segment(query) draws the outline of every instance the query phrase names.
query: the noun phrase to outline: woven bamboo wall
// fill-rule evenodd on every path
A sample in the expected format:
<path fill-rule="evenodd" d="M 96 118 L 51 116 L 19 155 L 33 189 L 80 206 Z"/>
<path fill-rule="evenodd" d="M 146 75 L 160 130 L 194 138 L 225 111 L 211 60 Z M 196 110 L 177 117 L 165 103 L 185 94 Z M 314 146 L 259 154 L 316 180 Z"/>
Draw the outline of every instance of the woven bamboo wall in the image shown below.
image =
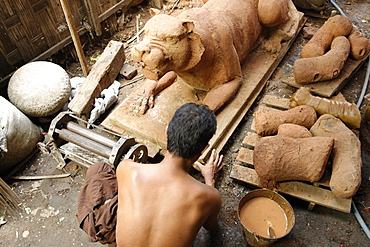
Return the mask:
<path fill-rule="evenodd" d="M 56 52 L 72 41 L 66 20 L 59 0 L 0 0 L 0 80 L 7 76 L 21 66 L 28 62 L 37 58 L 45 59 L 45 53 L 49 56 Z M 118 9 L 132 1 L 130 0 L 68 0 L 69 6 L 71 10 L 76 27 L 80 35 L 86 31 L 86 27 L 90 27 L 95 31 L 100 28 L 103 21 L 111 18 Z M 109 26 L 116 28 L 113 24 Z M 83 23 L 89 23 L 85 26 Z M 101 34 L 101 30 L 99 30 L 99 35 Z"/>

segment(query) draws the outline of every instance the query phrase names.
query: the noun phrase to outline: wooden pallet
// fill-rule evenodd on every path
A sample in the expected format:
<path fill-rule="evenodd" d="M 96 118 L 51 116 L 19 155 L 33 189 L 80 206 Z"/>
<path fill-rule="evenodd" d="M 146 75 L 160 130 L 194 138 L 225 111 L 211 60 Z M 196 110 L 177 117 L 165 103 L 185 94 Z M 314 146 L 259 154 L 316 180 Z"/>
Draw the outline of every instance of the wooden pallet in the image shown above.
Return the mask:
<path fill-rule="evenodd" d="M 320 181 L 312 183 L 297 181 L 279 182 L 276 189 L 280 192 L 309 202 L 308 210 L 312 210 L 316 204 L 340 211 L 350 213 L 352 199 L 342 199 L 335 196 L 330 189 L 329 184 L 331 173 L 327 169 Z M 242 164 L 234 164 L 231 171 L 230 176 L 232 178 L 258 187 L 262 187 L 260 179 L 253 167 L 253 149 L 260 137 L 255 131 L 254 124 L 254 119 L 250 128 L 250 129 L 247 133 L 242 143 L 243 147 L 240 149 L 236 159 L 236 160 Z M 289 109 L 289 99 L 284 99 L 269 95 L 267 95 L 262 99 L 262 103 L 257 110 L 267 110 L 276 111 Z"/>

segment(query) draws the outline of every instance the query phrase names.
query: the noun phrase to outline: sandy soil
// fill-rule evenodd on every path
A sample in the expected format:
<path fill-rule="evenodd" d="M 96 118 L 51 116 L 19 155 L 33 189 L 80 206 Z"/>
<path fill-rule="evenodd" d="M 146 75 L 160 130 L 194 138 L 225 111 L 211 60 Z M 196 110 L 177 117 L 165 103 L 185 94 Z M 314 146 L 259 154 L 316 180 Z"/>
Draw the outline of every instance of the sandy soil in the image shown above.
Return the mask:
<path fill-rule="evenodd" d="M 56 163 L 50 155 L 39 152 L 18 172 L 18 175 L 43 175 L 69 173 L 73 176 L 65 178 L 36 180 L 11 180 L 7 181 L 22 201 L 22 213 L 14 216 L 7 215 L 5 219 L 6 223 L 0 226 L 0 246 L 101 246 L 101 244 L 88 242 L 86 233 L 79 229 L 76 217 L 77 205 L 77 196 L 84 179 L 86 168 L 73 162 L 69 163 L 63 171 L 56 169 Z M 370 246 L 370 242 L 353 213 L 344 213 L 317 205 L 311 211 L 307 210 L 308 202 L 284 195 L 294 209 L 296 220 L 294 228 L 288 235 L 277 242 L 274 246 Z M 242 228 L 237 217 L 237 206 L 239 201 L 245 193 L 256 188 L 229 178 L 230 171 L 246 134 L 246 130 L 251 124 L 251 115 L 259 102 L 260 96 L 251 109 L 245 116 L 234 133 L 228 141 L 222 152 L 225 156 L 224 161 L 226 165 L 219 175 L 216 186 L 221 192 L 223 200 L 223 207 L 220 214 L 219 228 L 212 233 L 202 229 L 197 238 L 194 246 L 247 246 L 242 235 Z M 363 123 L 360 129 L 360 137 L 362 145 L 363 171 L 361 187 L 353 199 L 366 224 L 370 226 L 370 198 L 369 193 L 370 181 L 370 128 L 367 123 Z M 272 92 L 282 97 L 289 97 L 294 90 L 290 87 L 279 82 L 285 64 L 294 61 L 298 55 L 297 50 L 304 40 L 300 34 L 291 48 L 269 81 L 261 95 Z M 338 4 L 353 22 L 366 36 L 370 39 L 370 4 L 368 0 L 362 1 L 338 2 Z M 127 41 L 136 33 L 135 22 L 136 15 L 140 13 L 142 25 L 148 17 L 148 7 L 145 3 L 129 11 L 125 18 L 126 22 L 122 24 L 121 30 L 111 38 L 115 40 Z M 349 102 L 358 102 L 364 80 L 368 63 L 366 62 L 343 89 L 342 92 Z M 94 59 L 89 58 L 96 58 L 110 39 L 110 37 L 93 46 L 87 52 L 90 65 L 94 63 Z M 77 63 L 69 64 L 67 68 L 70 75 L 77 76 L 82 74 Z M 309 17 L 307 24 L 321 26 L 324 20 L 316 17 Z M 327 2 L 327 8 L 323 14 L 327 16 L 334 7 Z M 193 169 L 190 174 L 202 181 L 200 174 Z M 189 7 L 189 3 L 180 0 L 179 8 Z M 361 107 L 362 113 L 368 103 L 365 99 Z M 201 1 L 191 1 L 191 8 Z M 134 88 L 135 84 L 128 86 Z M 370 93 L 370 88 L 365 92 Z M 127 57 L 129 61 L 129 52 Z"/>

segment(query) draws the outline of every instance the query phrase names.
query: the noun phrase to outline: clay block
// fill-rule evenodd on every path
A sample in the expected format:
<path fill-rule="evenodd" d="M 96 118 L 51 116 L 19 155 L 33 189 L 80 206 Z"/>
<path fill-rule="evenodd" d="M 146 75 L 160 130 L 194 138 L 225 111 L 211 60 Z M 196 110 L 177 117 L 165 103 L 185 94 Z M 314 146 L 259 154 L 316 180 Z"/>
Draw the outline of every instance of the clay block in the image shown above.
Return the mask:
<path fill-rule="evenodd" d="M 261 136 L 272 135 L 277 133 L 279 125 L 287 123 L 291 123 L 303 126 L 309 128 L 314 124 L 317 119 L 316 111 L 310 106 L 302 105 L 289 110 L 283 111 L 258 111 L 254 113 L 255 121 L 255 126 L 257 134 Z"/>
<path fill-rule="evenodd" d="M 280 135 L 272 136 L 262 137 L 258 142 L 254 150 L 253 157 L 253 162 L 256 172 L 261 178 L 270 182 L 286 181 L 291 180 L 298 180 L 314 182 L 319 180 L 325 171 L 326 165 L 332 150 L 334 142 L 333 138 L 329 137 L 318 137 L 296 138 Z"/>
<path fill-rule="evenodd" d="M 137 74 L 137 69 L 135 67 L 128 64 L 124 64 L 121 69 L 119 73 L 125 78 L 125 79 L 130 80 L 136 76 Z"/>
<path fill-rule="evenodd" d="M 283 124 L 278 127 L 278 135 L 282 135 L 291 137 L 296 138 L 303 138 L 310 137 L 314 136 L 312 134 L 306 127 L 294 124 Z"/>
<path fill-rule="evenodd" d="M 349 198 L 355 195 L 361 184 L 361 169 L 362 165 L 361 152 L 361 144 L 357 136 L 339 119 L 329 114 L 325 114 L 320 117 L 310 130 L 314 136 L 329 137 L 334 138 L 334 146 L 332 152 L 332 173 L 329 185 L 334 195 L 341 198 Z"/>

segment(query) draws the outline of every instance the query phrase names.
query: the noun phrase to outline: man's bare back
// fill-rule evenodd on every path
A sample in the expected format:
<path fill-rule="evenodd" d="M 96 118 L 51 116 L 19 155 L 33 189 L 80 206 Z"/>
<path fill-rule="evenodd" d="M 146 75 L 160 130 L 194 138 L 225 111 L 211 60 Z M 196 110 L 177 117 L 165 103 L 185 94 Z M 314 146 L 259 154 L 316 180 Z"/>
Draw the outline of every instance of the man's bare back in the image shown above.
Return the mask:
<path fill-rule="evenodd" d="M 213 228 L 217 225 L 218 213 L 221 207 L 221 197 L 219 192 L 211 186 L 201 183 L 190 176 L 187 172 L 193 162 L 187 161 L 184 164 L 184 159 L 168 154 L 162 162 L 158 164 L 139 164 L 129 160 L 125 160 L 117 167 L 118 193 L 118 206 L 116 234 L 117 246 L 192 246 L 198 232 L 202 226 L 209 230 Z M 218 156 L 216 161 L 212 164 L 220 166 L 220 160 Z"/>
<path fill-rule="evenodd" d="M 79 195 L 78 212 L 77 216 L 80 226 L 88 235 L 90 241 L 117 246 L 139 247 L 192 246 L 198 232 L 202 226 L 209 230 L 217 227 L 218 215 L 222 205 L 220 193 L 214 188 L 215 184 L 214 176 L 223 166 L 221 156 L 213 150 L 205 166 L 197 161 L 205 149 L 209 146 L 208 142 L 216 132 L 217 122 L 214 112 L 205 105 L 188 103 L 177 109 L 167 127 L 167 153 L 159 164 L 140 164 L 130 160 L 122 160 L 114 172 L 109 164 L 102 162 L 94 164 L 88 169 L 85 181 Z M 205 184 L 195 179 L 187 173 L 194 164 L 198 166 L 205 180 Z"/>

